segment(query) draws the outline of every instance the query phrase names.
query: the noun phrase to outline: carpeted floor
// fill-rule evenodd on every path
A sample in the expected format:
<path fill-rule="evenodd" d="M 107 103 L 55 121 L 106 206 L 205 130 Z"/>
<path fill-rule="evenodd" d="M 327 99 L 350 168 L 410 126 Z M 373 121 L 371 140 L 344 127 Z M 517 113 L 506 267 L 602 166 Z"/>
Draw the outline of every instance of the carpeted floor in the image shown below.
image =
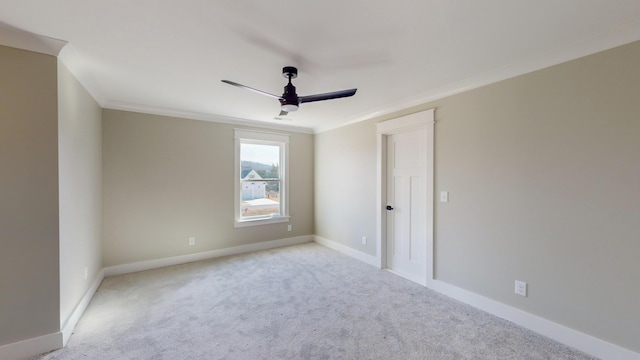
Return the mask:
<path fill-rule="evenodd" d="M 419 285 L 316 244 L 305 244 L 106 278 L 76 328 L 66 348 L 40 356 L 35 359 L 373 359 L 594 359 L 589 356 L 510 323 L 436 293 Z"/>

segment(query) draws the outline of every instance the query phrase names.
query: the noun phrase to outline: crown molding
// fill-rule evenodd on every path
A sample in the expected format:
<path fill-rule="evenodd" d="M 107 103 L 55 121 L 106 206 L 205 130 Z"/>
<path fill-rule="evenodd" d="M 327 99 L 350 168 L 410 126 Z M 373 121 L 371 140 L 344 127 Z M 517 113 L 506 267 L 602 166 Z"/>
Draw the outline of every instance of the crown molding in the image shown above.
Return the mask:
<path fill-rule="evenodd" d="M 0 45 L 21 49 L 57 57 L 61 50 L 67 43 L 67 41 L 44 36 L 25 31 L 7 24 L 0 22 Z"/>
<path fill-rule="evenodd" d="M 635 42 L 640 40 L 640 20 L 622 25 L 610 32 L 587 36 L 572 46 L 561 48 L 551 48 L 547 51 L 536 55 L 528 57 L 526 61 L 522 62 L 507 64 L 487 72 L 422 93 L 400 102 L 396 102 L 384 105 L 377 109 L 357 115 L 350 121 L 331 127 L 316 128 L 314 133 L 321 133 L 364 121 L 391 115 L 398 112 L 451 96 L 505 80 L 554 66 Z"/>

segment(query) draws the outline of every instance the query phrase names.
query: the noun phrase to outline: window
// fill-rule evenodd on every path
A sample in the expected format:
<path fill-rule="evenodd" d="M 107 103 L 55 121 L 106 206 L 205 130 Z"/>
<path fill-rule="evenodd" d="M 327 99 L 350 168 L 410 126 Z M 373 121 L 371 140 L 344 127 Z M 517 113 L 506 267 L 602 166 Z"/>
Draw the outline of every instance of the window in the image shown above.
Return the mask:
<path fill-rule="evenodd" d="M 235 179 L 235 227 L 284 222 L 289 222 L 287 188 L 287 168 L 289 135 L 240 129 L 235 129 L 235 156 L 236 160 Z"/>

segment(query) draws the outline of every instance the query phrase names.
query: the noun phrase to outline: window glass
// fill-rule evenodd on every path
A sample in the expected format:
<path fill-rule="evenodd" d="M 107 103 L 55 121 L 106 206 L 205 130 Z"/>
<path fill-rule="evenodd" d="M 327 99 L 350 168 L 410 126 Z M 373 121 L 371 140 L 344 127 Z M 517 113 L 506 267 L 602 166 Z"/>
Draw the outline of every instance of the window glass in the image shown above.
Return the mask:
<path fill-rule="evenodd" d="M 241 217 L 248 217 L 281 215 L 280 196 L 281 179 L 280 172 L 281 145 L 272 145 L 249 143 L 241 143 L 240 147 L 241 189 Z"/>
<path fill-rule="evenodd" d="M 235 226 L 248 226 L 289 221 L 287 191 L 288 178 L 287 170 L 289 135 L 242 129 L 235 129 L 236 172 L 235 177 Z"/>

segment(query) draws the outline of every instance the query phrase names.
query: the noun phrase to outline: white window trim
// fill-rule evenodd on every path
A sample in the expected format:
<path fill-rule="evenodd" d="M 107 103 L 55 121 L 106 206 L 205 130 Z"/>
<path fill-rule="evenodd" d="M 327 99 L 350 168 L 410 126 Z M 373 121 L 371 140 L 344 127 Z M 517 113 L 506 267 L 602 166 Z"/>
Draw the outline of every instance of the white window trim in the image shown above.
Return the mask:
<path fill-rule="evenodd" d="M 234 227 L 242 227 L 289 222 L 289 198 L 288 194 L 289 174 L 288 168 L 289 152 L 289 135 L 287 134 L 269 132 L 256 130 L 238 129 L 234 129 L 235 147 L 235 151 L 234 158 L 235 162 L 234 209 L 235 218 Z M 241 195 L 242 191 L 240 175 L 241 171 L 240 162 L 240 146 L 242 142 L 247 143 L 271 143 L 275 145 L 282 145 L 282 150 L 280 153 L 280 163 L 281 179 L 280 200 L 283 213 L 279 216 L 268 216 L 256 218 L 244 219 L 241 216 Z"/>

